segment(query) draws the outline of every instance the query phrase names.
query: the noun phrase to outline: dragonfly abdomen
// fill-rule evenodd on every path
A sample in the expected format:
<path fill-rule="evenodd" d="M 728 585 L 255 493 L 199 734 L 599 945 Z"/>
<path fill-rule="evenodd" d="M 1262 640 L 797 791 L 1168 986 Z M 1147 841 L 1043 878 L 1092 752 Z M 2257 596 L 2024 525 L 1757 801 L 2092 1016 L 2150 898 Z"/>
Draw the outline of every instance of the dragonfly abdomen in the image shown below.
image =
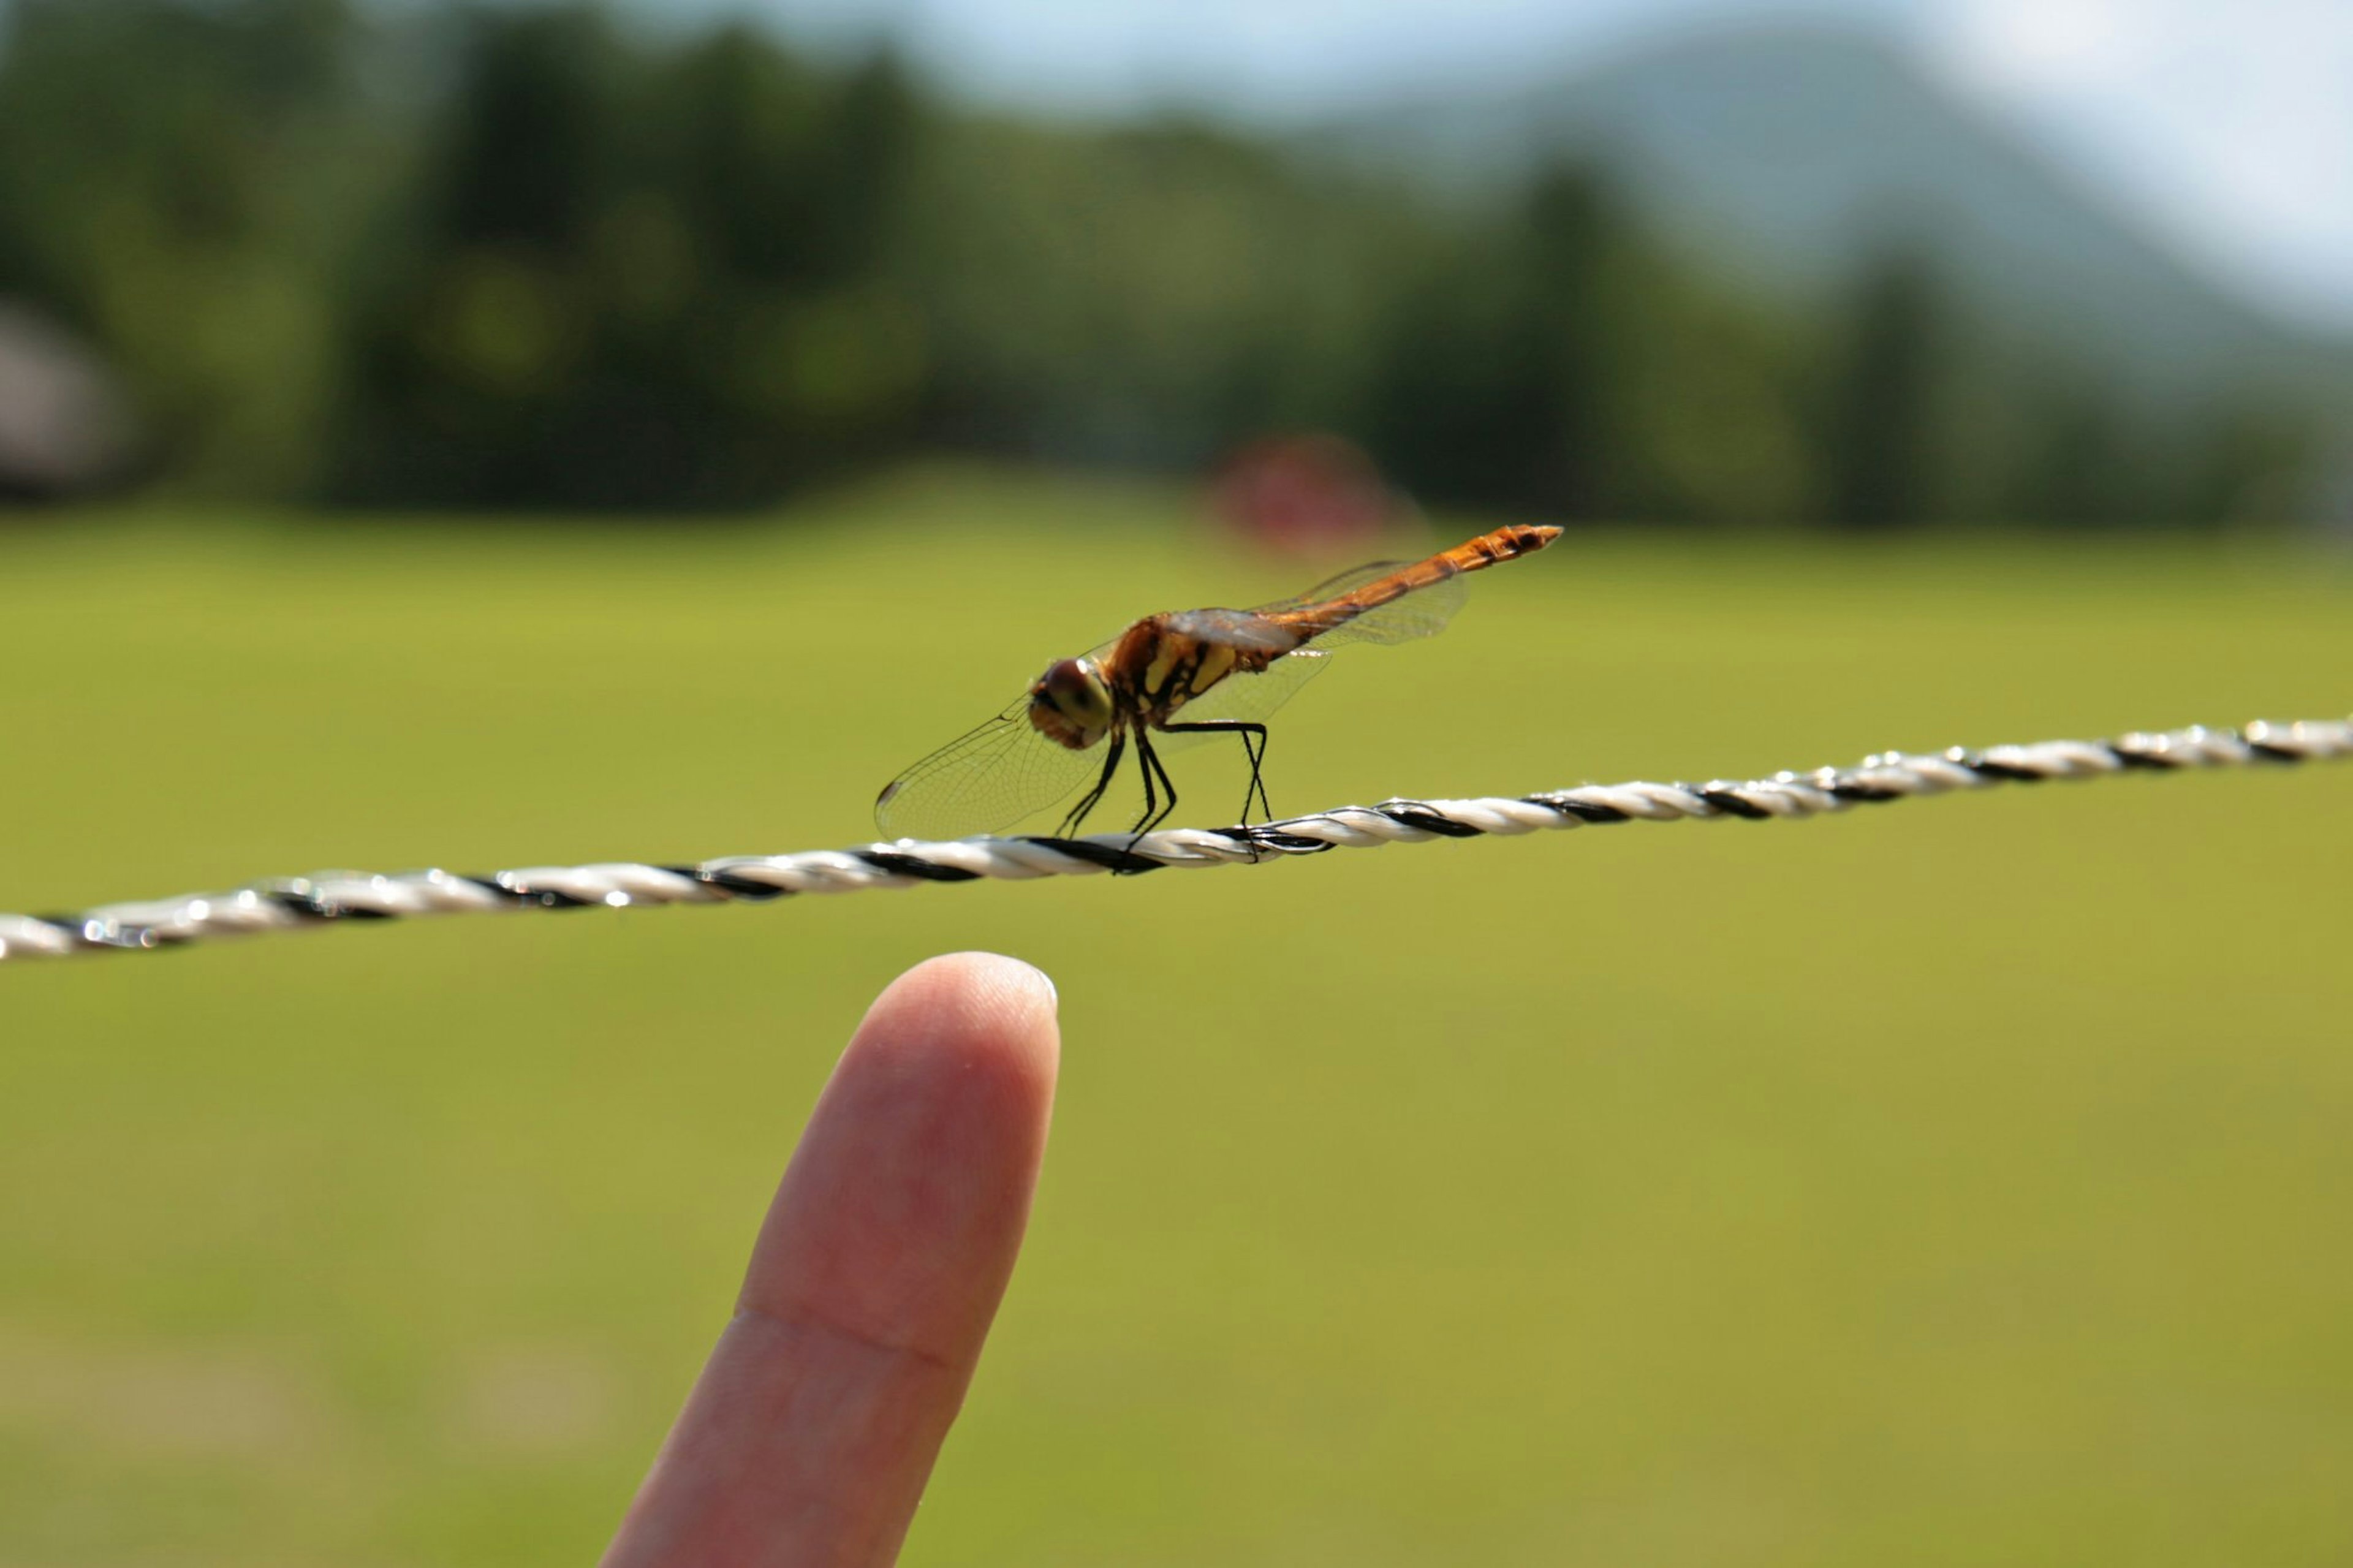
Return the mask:
<path fill-rule="evenodd" d="M 1271 617 L 1312 637 L 1333 630 L 1419 589 L 1540 550 L 1560 535 L 1563 530 L 1554 525 L 1511 525 L 1492 531 L 1319 604 L 1307 605 Z"/>

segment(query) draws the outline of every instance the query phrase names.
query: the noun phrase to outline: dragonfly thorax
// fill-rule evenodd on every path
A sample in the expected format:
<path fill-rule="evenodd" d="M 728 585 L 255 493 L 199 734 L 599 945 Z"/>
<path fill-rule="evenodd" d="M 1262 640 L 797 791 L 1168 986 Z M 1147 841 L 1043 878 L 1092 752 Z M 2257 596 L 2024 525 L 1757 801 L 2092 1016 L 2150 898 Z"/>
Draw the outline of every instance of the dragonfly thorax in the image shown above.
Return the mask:
<path fill-rule="evenodd" d="M 1082 751 L 1098 744 L 1113 727 L 1116 710 L 1113 694 L 1099 668 L 1091 658 L 1064 658 L 1049 667 L 1030 688 L 1029 716 L 1032 727 L 1064 747 Z"/>

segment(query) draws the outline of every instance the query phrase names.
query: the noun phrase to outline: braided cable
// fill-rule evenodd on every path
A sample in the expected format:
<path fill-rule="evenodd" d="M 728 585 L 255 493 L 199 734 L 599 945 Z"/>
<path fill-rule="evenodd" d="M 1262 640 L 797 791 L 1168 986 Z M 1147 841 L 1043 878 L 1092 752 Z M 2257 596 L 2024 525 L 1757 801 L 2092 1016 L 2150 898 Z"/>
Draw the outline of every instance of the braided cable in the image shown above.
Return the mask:
<path fill-rule="evenodd" d="M 169 947 L 217 937 L 431 914 L 762 901 L 787 896 L 966 881 L 1254 864 L 1345 848 L 1643 821 L 1803 818 L 1873 804 L 2022 783 L 2353 757 L 2353 720 L 2249 723 L 2242 731 L 2202 726 L 2092 742 L 2064 740 L 1925 754 L 1877 753 L 1852 769 L 1826 768 L 1754 780 L 1588 785 L 1515 797 L 1383 801 L 1250 826 L 1091 835 L 1084 837 L 986 837 L 935 843 L 903 840 L 848 849 L 716 858 L 691 865 L 607 864 L 522 868 L 476 877 L 433 869 L 385 875 L 337 871 L 258 882 L 232 890 L 38 917 L 0 913 L 0 962 Z"/>

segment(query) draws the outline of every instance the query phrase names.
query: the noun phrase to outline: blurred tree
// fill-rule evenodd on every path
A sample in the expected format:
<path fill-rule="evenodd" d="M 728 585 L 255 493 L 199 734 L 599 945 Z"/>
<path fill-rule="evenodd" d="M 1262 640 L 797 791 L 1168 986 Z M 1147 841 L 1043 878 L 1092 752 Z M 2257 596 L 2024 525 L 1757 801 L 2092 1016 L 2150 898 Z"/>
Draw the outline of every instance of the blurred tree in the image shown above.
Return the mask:
<path fill-rule="evenodd" d="M 1488 506 L 1536 507 L 1555 436 L 1546 417 L 1554 397 L 1546 346 L 1535 332 L 1522 330 L 1533 286 L 1523 271 L 1493 265 L 1494 249 L 1459 247 L 1401 294 L 1388 332 L 1388 353 L 1379 369 L 1367 434 L 1370 449 L 1416 491 Z"/>
<path fill-rule="evenodd" d="M 1317 426 L 1351 418 L 1367 355 L 1365 327 L 1389 273 L 1421 240 L 1427 220 L 1342 179 L 1310 179 L 1266 147 L 1202 126 L 1172 121 L 1088 136 L 984 120 L 932 141 L 920 163 L 920 192 L 909 205 L 908 274 L 934 339 L 927 429 L 935 439 L 1051 457 L 1192 468 L 1270 426 Z"/>
<path fill-rule="evenodd" d="M 340 394 L 342 270 L 377 168 L 353 68 L 364 29 L 344 0 L 219 0 L 202 6 L 163 0 L 17 0 L 0 69 L 0 279 L 82 331 L 113 359 L 159 441 L 153 462 L 180 489 L 225 496 L 299 492 L 315 477 Z"/>
<path fill-rule="evenodd" d="M 646 134 L 660 142 L 657 154 L 637 172 L 641 184 L 659 190 L 665 167 L 677 175 L 666 191 L 666 219 L 710 247 L 717 262 L 748 281 L 807 283 L 819 270 L 813 238 L 826 220 L 819 167 L 825 133 L 825 82 L 740 21 L 690 47 L 671 69 L 659 74 L 635 117 Z"/>
<path fill-rule="evenodd" d="M 587 239 L 612 174 L 608 142 L 621 132 L 613 76 L 623 68 L 600 12 L 566 8 L 477 14 L 473 19 L 464 81 L 449 108 L 447 143 L 438 163 L 437 238 L 451 245 L 525 247 L 552 257 L 579 250 Z"/>
<path fill-rule="evenodd" d="M 356 309 L 358 408 L 338 488 L 365 500 L 515 505 L 575 502 L 582 481 L 580 416 L 596 397 L 596 311 L 579 263 L 597 228 L 614 171 L 610 148 L 621 60 L 601 16 L 583 8 L 475 12 L 459 19 L 454 49 L 462 66 L 446 100 L 432 110 L 437 128 L 415 175 L 396 249 L 375 271 Z"/>
<path fill-rule="evenodd" d="M 1372 445 L 1412 487 L 1469 500 L 1577 517 L 1622 516 L 1636 496 L 1625 467 L 1618 399 L 1624 379 L 1628 316 L 1634 296 L 1663 277 L 1664 262 L 1641 253 L 1617 200 L 1595 171 L 1557 163 L 1541 173 L 1513 220 L 1490 230 L 1472 229 L 1399 298 L 1371 420 Z"/>
<path fill-rule="evenodd" d="M 1588 518 L 1754 523 L 1819 514 L 1855 529 L 1984 517 L 2157 525 L 2284 508 L 2309 456 L 2302 402 L 2218 386 L 2208 408 L 2168 413 L 2133 407 L 2083 367 L 2042 365 L 1980 331 L 1916 250 L 1891 248 L 1819 315 L 1741 300 L 1716 257 L 1667 251 L 1599 168 L 1554 163 L 1499 206 L 1449 205 L 1222 128 L 1182 121 L 1057 127 L 942 106 L 888 53 L 841 67 L 811 63 L 747 23 L 665 34 L 618 28 L 592 0 L 16 0 L 0 58 L 0 289 L 74 328 L 121 367 L 164 483 L 187 492 L 404 505 L 615 510 L 744 506 L 930 446 L 1191 471 L 1273 429 L 1353 437 L 1427 500 Z"/>
<path fill-rule="evenodd" d="M 1797 415 L 1798 355 L 1789 339 L 1654 244 L 1608 181 L 1590 167 L 1556 163 L 1540 174 L 1516 212 L 1491 228 L 1468 228 L 1395 300 L 1386 329 L 1388 345 L 1367 426 L 1377 451 L 1424 493 L 1569 518 L 1734 522 L 1789 520 L 1815 486 L 1805 426 Z"/>
<path fill-rule="evenodd" d="M 887 276 L 922 118 L 902 70 L 886 56 L 835 79 L 807 70 L 765 37 L 738 25 L 667 53 L 624 42 L 596 10 L 563 8 L 471 13 L 454 49 L 463 67 L 439 116 L 448 125 L 420 173 L 404 264 L 384 269 L 365 306 L 360 360 L 365 406 L 341 486 L 345 494 L 385 501 L 586 509 L 741 506 L 890 453 L 911 437 L 923 369 L 919 313 Z"/>
<path fill-rule="evenodd" d="M 1546 512 L 1575 517 L 1622 516 L 1646 510 L 1639 479 L 1628 470 L 1625 416 L 1620 405 L 1632 344 L 1626 341 L 1641 289 L 1665 285 L 1662 258 L 1634 254 L 1640 244 L 1615 194 L 1591 167 L 1555 164 L 1539 173 L 1527 196 L 1522 231 L 1530 289 L 1514 329 L 1533 338 L 1539 360 L 1535 396 L 1525 415 L 1535 426 L 1525 457 L 1535 504 Z"/>
<path fill-rule="evenodd" d="M 1813 520 L 1820 482 L 1817 459 L 1806 416 L 1803 348 L 1809 337 L 1800 326 L 1711 289 L 1708 279 L 1684 274 L 1649 289 L 1626 336 L 1630 348 L 1624 378 L 1626 466 L 1641 481 L 1631 516 L 1735 526 L 1785 525 Z"/>
<path fill-rule="evenodd" d="M 2319 463 L 2310 419 L 2284 400 L 2249 394 L 2219 409 L 2204 411 L 2187 447 L 2188 460 L 2182 467 L 2174 519 L 2192 524 L 2275 523 L 2294 516 Z"/>
<path fill-rule="evenodd" d="M 2047 525 L 2088 528 L 2129 524 L 2146 519 L 2158 487 L 2155 474 L 2135 468 L 2135 444 L 2116 397 L 2079 371 L 2053 374 L 2032 398 L 2036 426 L 2023 443 L 2008 513 L 2012 519 Z"/>
<path fill-rule="evenodd" d="M 2119 461 L 2146 468 L 2146 521 L 2216 528 L 2228 522 L 2277 523 L 2316 503 L 2321 463 L 2312 421 L 2275 396 L 2242 387 L 2230 394 L 2122 446 Z M 2167 459 L 2150 460 L 2153 452 L 2167 452 Z"/>
<path fill-rule="evenodd" d="M 892 244 L 899 237 L 923 120 L 917 94 L 896 55 L 887 50 L 871 55 L 835 93 L 820 132 L 827 156 L 818 166 L 819 184 L 808 216 L 821 275 L 837 280 L 877 271 L 890 260 Z"/>
<path fill-rule="evenodd" d="M 1929 519 L 1936 506 L 1937 402 L 1947 341 L 1947 300 L 1926 257 L 1907 247 L 1882 253 L 1866 267 L 1853 292 L 1845 349 L 1832 374 L 1821 441 L 1826 516 L 1836 526 L 1861 531 L 1918 526 Z"/>

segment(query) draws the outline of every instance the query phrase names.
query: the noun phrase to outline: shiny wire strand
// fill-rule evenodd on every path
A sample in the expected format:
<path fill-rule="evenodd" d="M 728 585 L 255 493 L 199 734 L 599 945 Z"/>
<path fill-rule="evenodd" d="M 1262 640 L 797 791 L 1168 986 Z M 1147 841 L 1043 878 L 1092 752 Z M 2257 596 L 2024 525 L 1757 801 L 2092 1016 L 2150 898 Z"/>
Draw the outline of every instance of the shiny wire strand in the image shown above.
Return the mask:
<path fill-rule="evenodd" d="M 618 863 L 514 868 L 478 877 L 434 869 L 382 875 L 340 871 L 259 882 L 232 890 L 38 917 L 0 913 L 0 961 L 13 962 L 108 951 L 149 951 L 216 938 L 362 921 L 454 913 L 764 901 L 787 896 L 957 882 L 1264 863 L 1344 848 L 1646 821 L 1804 818 L 1867 805 L 2023 783 L 2353 757 L 2353 720 L 2250 723 L 2242 731 L 2199 726 L 2097 742 L 2059 741 L 1925 754 L 1878 753 L 1854 768 L 1779 773 L 1757 781 L 1588 785 L 1514 797 L 1383 801 L 1246 827 L 1098 834 L 1078 838 L 982 837 L 948 842 L 876 843 L 850 849 L 715 858 L 689 866 Z"/>

